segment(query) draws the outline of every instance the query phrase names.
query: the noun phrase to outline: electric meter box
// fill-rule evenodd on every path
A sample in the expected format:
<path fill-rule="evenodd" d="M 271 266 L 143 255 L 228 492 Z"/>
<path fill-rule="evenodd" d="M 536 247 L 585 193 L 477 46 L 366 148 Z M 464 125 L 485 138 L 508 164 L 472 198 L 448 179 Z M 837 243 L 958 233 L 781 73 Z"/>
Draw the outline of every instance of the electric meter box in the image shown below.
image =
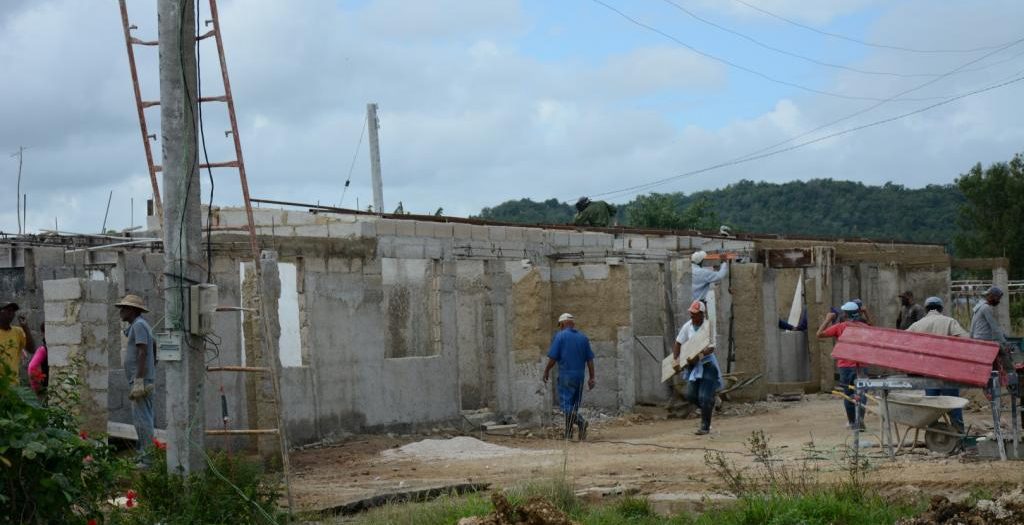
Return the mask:
<path fill-rule="evenodd" d="M 190 322 L 189 329 L 192 334 L 201 336 L 213 333 L 213 317 L 218 305 L 219 298 L 218 287 L 212 284 L 199 284 L 190 287 Z"/>

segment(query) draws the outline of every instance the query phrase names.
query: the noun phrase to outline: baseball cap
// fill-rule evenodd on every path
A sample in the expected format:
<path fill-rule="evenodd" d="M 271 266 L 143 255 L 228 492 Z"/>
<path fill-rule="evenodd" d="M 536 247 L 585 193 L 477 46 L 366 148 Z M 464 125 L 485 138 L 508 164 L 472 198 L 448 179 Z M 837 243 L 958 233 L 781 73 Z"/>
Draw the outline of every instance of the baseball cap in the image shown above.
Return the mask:
<path fill-rule="evenodd" d="M 558 319 L 558 323 L 560 323 L 571 320 L 574 320 L 574 316 L 572 314 L 568 313 L 564 313 L 560 315 Z"/>
<path fill-rule="evenodd" d="M 850 301 L 842 305 L 841 309 L 846 312 L 857 312 L 860 308 L 854 301 Z"/>
<path fill-rule="evenodd" d="M 942 306 L 943 306 L 943 302 L 941 298 L 934 296 L 930 297 L 928 297 L 925 301 L 925 306 L 933 305 Z"/>
<path fill-rule="evenodd" d="M 688 310 L 691 313 L 706 312 L 706 306 L 703 302 L 699 300 L 694 300 L 691 304 Z"/>

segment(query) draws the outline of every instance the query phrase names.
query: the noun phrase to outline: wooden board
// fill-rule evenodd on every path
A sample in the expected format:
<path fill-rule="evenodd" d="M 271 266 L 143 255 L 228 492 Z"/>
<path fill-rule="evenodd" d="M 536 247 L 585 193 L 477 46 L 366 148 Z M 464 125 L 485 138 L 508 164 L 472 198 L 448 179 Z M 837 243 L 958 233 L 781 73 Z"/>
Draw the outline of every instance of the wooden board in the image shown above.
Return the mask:
<path fill-rule="evenodd" d="M 711 334 L 710 326 L 705 320 L 705 325 L 695 333 L 693 337 L 683 344 L 680 353 L 680 363 L 684 364 L 690 359 L 698 355 L 712 345 L 710 334 Z M 662 382 L 665 382 L 672 378 L 677 372 L 674 368 L 674 358 L 670 353 L 662 362 Z"/>
<path fill-rule="evenodd" d="M 134 426 L 129 424 L 108 421 L 107 428 L 107 432 L 110 437 L 118 438 L 135 441 L 138 439 L 136 430 Z M 154 437 L 159 440 L 166 442 L 167 437 L 165 429 L 154 429 Z"/>

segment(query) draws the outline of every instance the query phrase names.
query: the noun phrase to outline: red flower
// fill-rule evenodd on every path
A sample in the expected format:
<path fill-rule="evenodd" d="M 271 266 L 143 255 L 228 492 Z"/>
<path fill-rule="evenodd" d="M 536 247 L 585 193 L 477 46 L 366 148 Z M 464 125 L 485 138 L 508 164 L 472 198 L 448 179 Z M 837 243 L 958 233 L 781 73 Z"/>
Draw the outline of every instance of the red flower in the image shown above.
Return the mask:
<path fill-rule="evenodd" d="M 159 450 L 166 450 L 167 448 L 167 444 L 155 438 L 152 439 L 153 443 L 155 447 Z"/>
<path fill-rule="evenodd" d="M 135 500 L 138 494 L 133 490 L 129 489 L 126 494 L 126 498 L 127 500 L 125 504 L 126 508 L 133 508 L 135 505 Z"/>
<path fill-rule="evenodd" d="M 126 508 L 132 508 L 136 505 L 135 504 L 134 500 L 130 499 L 128 499 L 125 504 Z"/>
<path fill-rule="evenodd" d="M 83 440 L 88 440 L 89 438 L 88 434 L 85 430 L 81 430 L 78 435 Z"/>
<path fill-rule="evenodd" d="M 88 520 L 87 525 L 98 525 L 98 523 L 96 519 L 94 518 Z"/>
<path fill-rule="evenodd" d="M 131 500 L 137 498 L 137 493 L 133 490 L 129 489 L 126 494 L 126 497 Z"/>
<path fill-rule="evenodd" d="M 92 455 L 88 455 L 83 458 L 83 463 L 86 464 L 91 464 L 94 460 L 93 456 Z"/>

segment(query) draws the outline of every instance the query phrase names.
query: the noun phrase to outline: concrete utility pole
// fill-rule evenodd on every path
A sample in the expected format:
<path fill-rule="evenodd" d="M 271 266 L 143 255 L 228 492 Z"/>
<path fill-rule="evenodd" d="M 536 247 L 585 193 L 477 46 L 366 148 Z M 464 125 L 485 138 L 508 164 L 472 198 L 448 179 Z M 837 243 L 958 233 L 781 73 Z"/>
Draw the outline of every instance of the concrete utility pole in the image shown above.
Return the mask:
<path fill-rule="evenodd" d="M 367 124 L 369 132 L 369 139 L 370 157 L 374 203 L 374 209 L 377 214 L 383 214 L 384 206 L 383 202 L 379 144 L 378 134 L 379 126 L 379 121 L 377 117 L 377 103 L 367 103 Z"/>
<path fill-rule="evenodd" d="M 197 77 L 195 53 L 196 22 L 194 0 L 157 0 L 158 16 L 163 187 L 164 191 L 163 222 L 165 265 L 165 326 L 170 334 L 181 338 L 180 360 L 165 359 L 160 362 L 166 371 L 167 434 L 168 438 L 167 467 L 174 473 L 180 468 L 186 474 L 204 469 L 205 426 L 203 400 L 203 385 L 205 373 L 205 350 L 203 338 L 188 333 L 189 286 L 203 281 L 202 266 L 200 188 L 197 147 Z"/>

